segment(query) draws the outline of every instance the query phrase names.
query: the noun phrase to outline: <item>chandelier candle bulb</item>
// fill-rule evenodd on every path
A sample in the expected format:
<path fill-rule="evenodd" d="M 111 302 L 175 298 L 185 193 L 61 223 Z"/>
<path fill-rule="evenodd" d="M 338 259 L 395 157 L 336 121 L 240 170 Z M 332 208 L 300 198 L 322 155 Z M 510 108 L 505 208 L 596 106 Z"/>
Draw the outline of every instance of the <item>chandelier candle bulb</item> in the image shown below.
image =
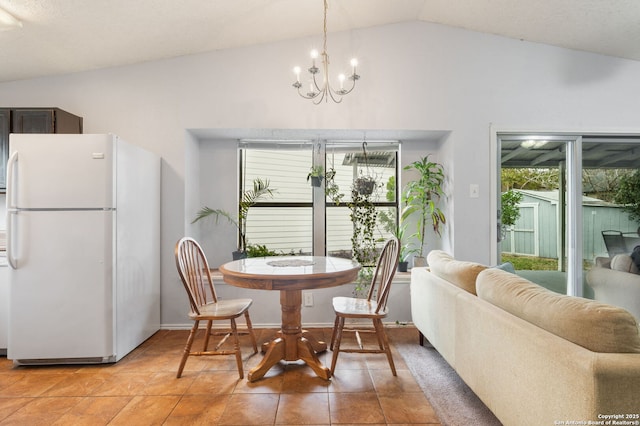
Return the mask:
<path fill-rule="evenodd" d="M 310 52 L 310 56 L 312 60 L 312 64 L 308 71 L 310 75 L 310 90 L 306 94 L 301 91 L 300 74 L 300 67 L 293 68 L 296 75 L 296 80 L 292 85 L 297 89 L 300 96 L 306 99 L 311 99 L 316 106 L 324 100 L 327 103 L 330 97 L 336 104 L 342 102 L 342 96 L 350 93 L 355 87 L 356 82 L 360 77 L 356 73 L 358 62 L 355 58 L 351 59 L 352 73 L 349 77 L 350 83 L 349 88 L 345 88 L 344 82 L 348 78 L 343 74 L 338 75 L 339 85 L 339 89 L 335 89 L 330 83 L 329 66 L 329 56 L 327 50 L 327 18 L 328 0 L 324 0 L 324 16 L 323 39 L 323 44 L 322 53 L 315 49 Z M 316 66 L 316 61 L 319 57 L 321 61 L 321 69 Z M 322 80 L 315 75 L 322 73 Z"/>

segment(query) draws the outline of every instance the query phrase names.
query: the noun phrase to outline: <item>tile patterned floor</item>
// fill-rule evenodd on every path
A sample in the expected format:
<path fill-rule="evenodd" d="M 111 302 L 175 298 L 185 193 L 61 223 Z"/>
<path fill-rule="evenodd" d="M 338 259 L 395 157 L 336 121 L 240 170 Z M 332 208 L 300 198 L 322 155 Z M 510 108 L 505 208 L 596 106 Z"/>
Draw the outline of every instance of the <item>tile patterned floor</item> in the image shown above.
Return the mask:
<path fill-rule="evenodd" d="M 176 380 L 175 376 L 188 331 L 161 330 L 119 362 L 113 365 L 85 366 L 14 367 L 10 360 L 0 357 L 0 425 L 128 425 L 357 425 L 439 425 L 439 420 L 399 354 L 393 351 L 398 377 L 392 376 L 385 355 L 340 354 L 334 376 L 329 382 L 316 377 L 311 369 L 300 363 L 282 363 L 272 368 L 262 380 L 252 383 L 238 379 L 234 357 L 191 357 L 187 362 L 182 378 Z M 417 330 L 409 327 L 393 327 L 387 330 L 391 341 L 417 341 Z M 245 374 L 261 360 L 261 353 L 252 356 L 249 341 L 243 338 Z M 258 343 L 270 340 L 276 331 L 271 329 L 258 329 Z M 330 337 L 331 329 L 313 329 L 314 336 L 327 341 Z M 325 365 L 330 365 L 331 351 L 320 355 Z"/>

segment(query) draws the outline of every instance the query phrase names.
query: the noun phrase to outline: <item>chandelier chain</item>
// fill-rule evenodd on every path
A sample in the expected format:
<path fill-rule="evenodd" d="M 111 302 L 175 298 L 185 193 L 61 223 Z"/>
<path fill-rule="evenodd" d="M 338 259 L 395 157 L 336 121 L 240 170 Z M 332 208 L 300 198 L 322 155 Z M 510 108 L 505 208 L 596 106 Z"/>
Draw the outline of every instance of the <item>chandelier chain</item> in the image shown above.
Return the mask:
<path fill-rule="evenodd" d="M 327 49 L 327 16 L 328 4 L 328 0 L 324 0 L 324 15 L 323 36 L 323 53 L 325 53 L 326 55 Z"/>

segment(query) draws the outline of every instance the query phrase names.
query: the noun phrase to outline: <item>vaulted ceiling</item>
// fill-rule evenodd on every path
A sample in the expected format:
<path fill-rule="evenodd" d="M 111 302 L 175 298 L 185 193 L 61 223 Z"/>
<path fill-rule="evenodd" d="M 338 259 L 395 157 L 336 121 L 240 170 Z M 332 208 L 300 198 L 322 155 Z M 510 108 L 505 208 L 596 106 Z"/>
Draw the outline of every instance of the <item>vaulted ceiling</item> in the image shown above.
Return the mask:
<path fill-rule="evenodd" d="M 22 27 L 0 32 L 0 82 L 116 66 L 228 48 L 310 36 L 321 36 L 323 0 L 32 0 L 0 0 L 0 7 L 22 21 Z M 402 22 L 426 21 L 519 39 L 636 60 L 640 60 L 640 4 L 635 0 L 329 0 L 328 31 L 335 32 Z"/>

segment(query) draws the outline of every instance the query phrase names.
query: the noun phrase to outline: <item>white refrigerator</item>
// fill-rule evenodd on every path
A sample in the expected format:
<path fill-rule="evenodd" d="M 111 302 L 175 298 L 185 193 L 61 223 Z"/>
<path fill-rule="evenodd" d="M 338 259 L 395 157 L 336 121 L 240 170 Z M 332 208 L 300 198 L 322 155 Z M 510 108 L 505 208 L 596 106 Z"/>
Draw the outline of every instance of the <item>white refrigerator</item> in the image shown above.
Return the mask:
<path fill-rule="evenodd" d="M 109 363 L 118 361 L 159 329 L 160 319 L 160 229 L 160 158 L 154 154 L 126 142 L 114 135 L 11 134 L 7 170 L 7 254 L 9 282 L 9 321 L 7 357 L 17 364 Z"/>

